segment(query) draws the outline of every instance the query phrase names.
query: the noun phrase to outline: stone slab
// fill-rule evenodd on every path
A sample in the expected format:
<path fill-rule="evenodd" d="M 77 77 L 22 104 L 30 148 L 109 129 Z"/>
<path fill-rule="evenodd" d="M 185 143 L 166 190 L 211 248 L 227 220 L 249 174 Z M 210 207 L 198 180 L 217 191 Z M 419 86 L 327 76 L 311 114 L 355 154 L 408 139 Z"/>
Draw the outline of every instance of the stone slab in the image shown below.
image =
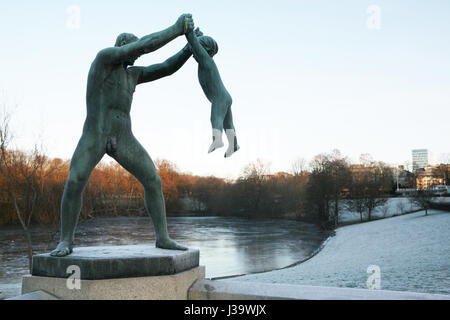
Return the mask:
<path fill-rule="evenodd" d="M 125 245 L 123 246 L 104 246 L 84 247 L 74 248 L 73 253 L 65 257 L 52 257 L 49 253 L 32 256 L 32 270 L 31 275 L 36 276 L 62 278 L 67 278 L 72 273 L 68 273 L 69 266 L 78 266 L 80 271 L 80 279 L 85 280 L 117 279 L 122 278 L 155 276 L 176 274 L 199 266 L 199 250 L 195 249 L 190 249 L 186 251 L 176 250 L 168 250 L 156 248 L 152 245 Z"/>
<path fill-rule="evenodd" d="M 382 290 L 373 290 L 353 288 L 329 287 L 298 285 L 249 282 L 245 282 L 224 280 L 199 280 L 193 285 L 189 291 L 189 300 L 283 300 L 287 299 L 304 300 L 450 300 L 450 295 L 431 294 L 423 293 Z"/>
<path fill-rule="evenodd" d="M 50 277 L 30 276 L 24 276 L 22 280 L 22 295 L 39 290 L 45 291 L 61 299 L 68 300 L 186 300 L 188 297 L 188 291 L 195 281 L 204 279 L 205 275 L 205 269 L 203 265 L 195 268 L 172 275 L 143 277 L 96 280 L 80 280 L 80 284 L 79 289 L 69 289 L 67 283 L 70 279 Z"/>
<path fill-rule="evenodd" d="M 60 299 L 44 291 L 40 290 L 36 291 L 35 291 L 18 296 L 7 299 L 5 300 L 58 300 Z"/>

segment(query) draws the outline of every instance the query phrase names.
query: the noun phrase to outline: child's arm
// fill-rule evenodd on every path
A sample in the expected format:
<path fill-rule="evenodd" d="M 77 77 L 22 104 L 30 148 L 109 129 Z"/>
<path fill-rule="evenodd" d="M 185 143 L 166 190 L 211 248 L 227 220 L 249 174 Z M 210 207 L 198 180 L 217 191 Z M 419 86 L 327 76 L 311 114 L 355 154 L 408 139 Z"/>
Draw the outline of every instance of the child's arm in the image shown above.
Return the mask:
<path fill-rule="evenodd" d="M 191 32 L 186 33 L 186 37 L 189 44 L 190 44 L 193 55 L 195 56 L 199 64 L 202 64 L 212 60 L 212 59 L 207 52 L 200 43 L 197 37 L 193 31 L 189 31 Z"/>

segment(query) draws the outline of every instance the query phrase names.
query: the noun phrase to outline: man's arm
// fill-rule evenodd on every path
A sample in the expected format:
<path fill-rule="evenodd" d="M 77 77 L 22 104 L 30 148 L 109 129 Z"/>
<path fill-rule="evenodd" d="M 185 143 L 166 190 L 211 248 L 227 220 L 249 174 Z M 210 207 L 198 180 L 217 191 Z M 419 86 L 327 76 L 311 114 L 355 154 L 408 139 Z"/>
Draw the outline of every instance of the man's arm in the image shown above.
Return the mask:
<path fill-rule="evenodd" d="M 136 71 L 137 69 L 139 74 L 137 84 L 145 83 L 152 81 L 171 75 L 180 69 L 191 56 L 192 52 L 188 43 L 182 50 L 162 63 L 151 65 L 147 67 L 130 67 Z M 204 35 L 203 34 L 198 27 L 194 32 L 198 36 Z"/>
<path fill-rule="evenodd" d="M 135 59 L 144 54 L 149 53 L 158 49 L 179 36 L 193 30 L 193 25 L 192 16 L 189 14 L 184 14 L 179 17 L 174 25 L 164 30 L 145 36 L 134 42 L 118 47 L 113 47 L 104 49 L 99 52 L 98 56 L 104 63 L 119 64 L 131 58 Z"/>
<path fill-rule="evenodd" d="M 137 83 L 144 83 L 152 81 L 171 75 L 177 71 L 182 67 L 192 54 L 187 44 L 183 49 L 162 63 L 151 65 L 147 67 L 132 67 L 132 69 L 138 69 L 140 72 Z"/>
<path fill-rule="evenodd" d="M 193 31 L 191 31 L 186 33 L 186 37 L 191 48 L 193 54 L 197 60 L 199 64 L 205 63 L 211 60 L 213 60 L 212 59 L 207 52 L 200 43 L 197 37 Z"/>

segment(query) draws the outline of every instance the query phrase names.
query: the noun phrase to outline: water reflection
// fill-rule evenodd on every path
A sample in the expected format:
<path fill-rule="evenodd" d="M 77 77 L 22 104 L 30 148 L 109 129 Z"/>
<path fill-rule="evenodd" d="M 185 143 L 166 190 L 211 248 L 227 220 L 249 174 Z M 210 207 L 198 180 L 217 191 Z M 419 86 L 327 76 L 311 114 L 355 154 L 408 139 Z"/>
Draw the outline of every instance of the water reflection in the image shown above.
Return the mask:
<path fill-rule="evenodd" d="M 191 221 L 193 228 L 194 234 L 186 233 L 185 241 L 189 246 L 201 248 L 201 263 L 206 266 L 207 277 L 217 277 L 266 271 L 284 267 L 308 257 L 320 244 L 326 238 L 327 234 L 308 224 L 294 221 L 268 220 L 261 220 L 257 221 L 239 218 L 210 218 L 212 219 Z M 194 233 L 198 231 L 203 234 L 201 238 Z M 182 224 L 173 224 L 173 227 L 182 227 Z"/>

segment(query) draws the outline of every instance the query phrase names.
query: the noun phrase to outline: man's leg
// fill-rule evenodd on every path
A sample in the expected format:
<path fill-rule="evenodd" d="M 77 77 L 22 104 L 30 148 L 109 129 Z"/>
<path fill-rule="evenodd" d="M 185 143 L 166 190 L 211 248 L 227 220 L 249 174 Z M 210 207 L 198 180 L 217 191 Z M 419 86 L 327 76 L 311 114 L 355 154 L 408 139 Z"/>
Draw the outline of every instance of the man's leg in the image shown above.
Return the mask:
<path fill-rule="evenodd" d="M 78 144 L 71 161 L 69 176 L 66 182 L 62 198 L 61 209 L 61 235 L 60 242 L 55 250 L 51 252 L 51 256 L 65 256 L 71 253 L 74 237 L 75 230 L 81 209 L 82 201 L 82 193 L 91 173 L 94 168 L 104 155 L 105 143 L 101 141 L 96 137 L 84 134 Z"/>
<path fill-rule="evenodd" d="M 131 133 L 126 136 L 122 136 L 117 145 L 117 150 L 111 156 L 121 165 L 141 182 L 144 188 L 144 201 L 145 207 L 151 218 L 154 226 L 156 237 L 156 247 L 165 249 L 182 250 L 187 250 L 187 248 L 170 239 L 167 228 L 165 205 L 162 189 L 161 180 L 151 159 L 146 151 Z"/>
<path fill-rule="evenodd" d="M 230 106 L 225 116 L 224 122 L 223 124 L 225 131 L 226 136 L 229 144 L 227 150 L 224 155 L 224 157 L 228 157 L 230 156 L 240 148 L 237 142 L 237 141 L 232 115 L 231 106 Z"/>

